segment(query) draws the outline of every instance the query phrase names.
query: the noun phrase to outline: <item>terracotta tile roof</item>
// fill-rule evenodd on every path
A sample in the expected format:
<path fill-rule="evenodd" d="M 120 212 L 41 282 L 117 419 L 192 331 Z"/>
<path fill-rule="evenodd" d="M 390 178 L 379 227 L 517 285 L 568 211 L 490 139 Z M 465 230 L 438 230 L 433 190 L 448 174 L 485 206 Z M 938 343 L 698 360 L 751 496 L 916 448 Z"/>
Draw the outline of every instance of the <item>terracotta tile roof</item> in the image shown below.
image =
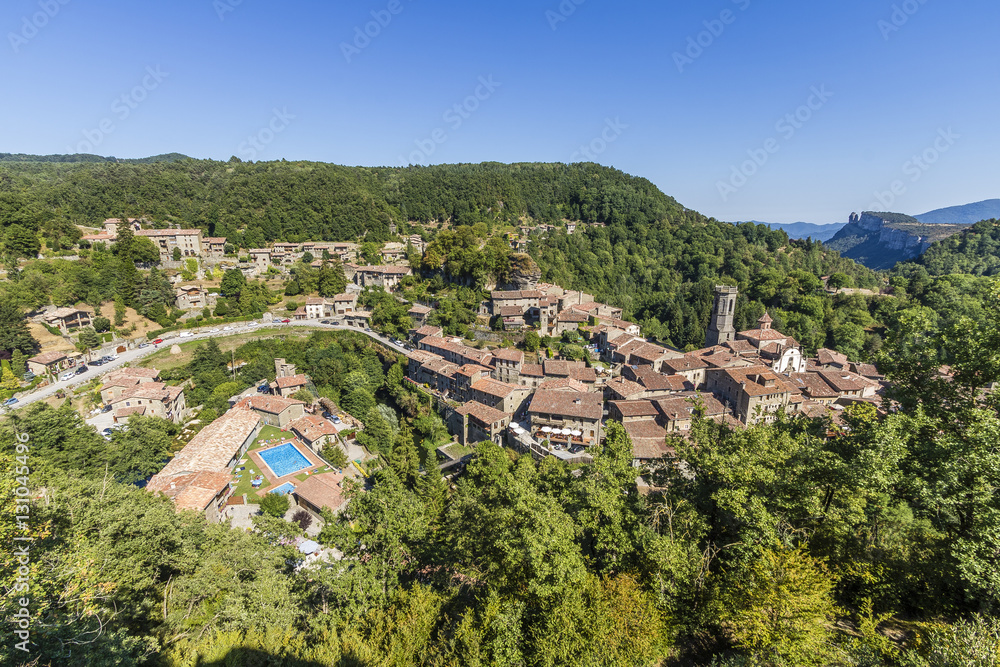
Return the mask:
<path fill-rule="evenodd" d="M 524 352 L 516 349 L 507 349 L 501 348 L 493 351 L 493 355 L 494 359 L 504 361 L 511 362 L 519 364 L 523 363 L 524 357 Z"/>
<path fill-rule="evenodd" d="M 624 427 L 633 444 L 633 458 L 643 460 L 657 459 L 671 452 L 666 443 L 667 431 L 652 420 L 642 420 L 625 423 Z"/>
<path fill-rule="evenodd" d="M 834 365 L 846 366 L 848 362 L 846 355 L 840 353 L 826 348 L 820 348 L 817 353 L 817 360 L 821 366 Z"/>
<path fill-rule="evenodd" d="M 311 443 L 323 437 L 336 435 L 338 431 L 330 422 L 318 415 L 307 415 L 290 423 L 287 427 L 294 432 L 307 443 Z"/>
<path fill-rule="evenodd" d="M 254 396 L 246 398 L 237 403 L 234 407 L 266 412 L 272 414 L 278 414 L 295 405 L 305 405 L 303 401 L 275 396 L 265 396 Z"/>
<path fill-rule="evenodd" d="M 355 302 L 358 296 L 356 295 L 345 293 L 335 295 L 332 300 L 337 303 L 350 302 Z"/>
<path fill-rule="evenodd" d="M 321 508 L 325 507 L 335 511 L 341 508 L 346 501 L 342 486 L 337 486 L 343 482 L 343 475 L 331 472 L 308 476 L 306 480 L 299 483 L 295 489 L 294 494 L 312 505 Z"/>
<path fill-rule="evenodd" d="M 524 315 L 524 308 L 517 306 L 506 306 L 501 308 L 500 306 L 498 314 L 502 317 L 520 317 Z"/>
<path fill-rule="evenodd" d="M 589 320 L 589 316 L 584 313 L 569 311 L 564 311 L 556 317 L 557 322 L 576 323 L 585 323 Z"/>
<path fill-rule="evenodd" d="M 199 235 L 202 230 L 194 229 L 184 229 L 144 230 L 140 229 L 134 233 L 135 236 L 156 237 L 184 236 Z"/>
<path fill-rule="evenodd" d="M 146 406 L 137 406 L 135 407 L 128 407 L 115 410 L 115 418 L 118 419 L 135 415 L 144 415 L 146 411 Z"/>
<path fill-rule="evenodd" d="M 529 377 L 542 378 L 545 376 L 544 371 L 544 366 L 541 364 L 523 364 L 520 370 L 520 375 Z"/>
<path fill-rule="evenodd" d="M 837 371 L 821 371 L 819 374 L 832 388 L 839 392 L 863 391 L 865 389 L 872 386 L 873 382 L 848 371 L 841 370 Z"/>
<path fill-rule="evenodd" d="M 600 393 L 582 393 L 545 390 L 537 390 L 531 401 L 529 412 L 535 414 L 551 414 L 557 417 L 563 417 L 576 418 L 591 421 L 599 421 L 603 414 L 603 399 Z"/>
<path fill-rule="evenodd" d="M 471 401 L 456 410 L 458 414 L 472 416 L 480 422 L 487 425 L 491 425 L 497 422 L 510 419 L 511 415 L 496 409 L 475 401 Z"/>
<path fill-rule="evenodd" d="M 588 384 L 594 384 L 597 380 L 597 371 L 593 368 L 577 368 L 570 371 L 570 378 Z"/>
<path fill-rule="evenodd" d="M 420 315 L 425 315 L 434 312 L 432 308 L 418 304 L 414 304 L 408 311 L 408 313 Z"/>
<path fill-rule="evenodd" d="M 474 383 L 471 387 L 474 391 L 478 391 L 496 398 L 505 398 L 515 391 L 525 389 L 523 387 L 498 381 L 490 378 L 485 378 Z"/>
<path fill-rule="evenodd" d="M 624 400 L 628 400 L 632 397 L 638 396 L 646 392 L 646 388 L 637 383 L 622 377 L 617 377 L 607 382 L 605 386 L 606 391 L 612 396 L 617 396 Z"/>
<path fill-rule="evenodd" d="M 675 359 L 667 359 L 662 362 L 662 367 L 671 371 L 671 374 L 678 374 L 684 371 L 692 371 L 708 368 L 708 363 L 698 358 L 686 357 Z"/>
<path fill-rule="evenodd" d="M 790 376 L 792 385 L 804 394 L 813 398 L 833 398 L 839 396 L 839 392 L 832 388 L 823 378 L 819 373 L 792 373 Z"/>
<path fill-rule="evenodd" d="M 523 290 L 519 291 L 495 291 L 491 293 L 491 299 L 496 300 L 536 299 L 540 299 L 545 296 L 541 291 L 535 290 Z"/>
<path fill-rule="evenodd" d="M 647 400 L 635 400 L 631 401 L 613 401 L 609 402 L 609 406 L 613 406 L 621 416 L 626 418 L 633 417 L 657 416 L 659 412 L 652 402 Z"/>
<path fill-rule="evenodd" d="M 765 366 L 752 366 L 748 367 L 724 369 L 720 371 L 738 385 L 742 384 L 741 390 L 752 396 L 762 396 L 776 394 L 798 392 L 795 388 L 780 376 Z"/>
<path fill-rule="evenodd" d="M 439 360 L 443 361 L 443 358 L 438 355 L 428 351 L 420 350 L 412 350 L 407 353 L 408 358 L 420 364 L 425 364 L 430 362 Z"/>
<path fill-rule="evenodd" d="M 51 351 L 49 352 L 42 353 L 31 358 L 28 361 L 39 364 L 48 365 L 62 360 L 68 358 L 64 352 Z"/>
<path fill-rule="evenodd" d="M 234 407 L 202 430 L 157 474 L 147 484 L 146 489 L 151 492 L 161 492 L 173 499 L 177 508 L 203 510 L 228 486 L 231 479 L 229 465 L 239 452 L 242 446 L 257 428 L 260 418 L 254 411 Z"/>
<path fill-rule="evenodd" d="M 754 329 L 741 332 L 738 333 L 739 336 L 751 341 L 780 340 L 784 340 L 789 337 L 773 329 Z"/>
<path fill-rule="evenodd" d="M 578 380 L 570 378 L 551 378 L 541 382 L 538 388 L 549 390 L 569 390 L 579 392 L 585 392 L 589 391 L 588 387 L 582 382 Z"/>
<path fill-rule="evenodd" d="M 292 376 L 277 378 L 275 382 L 280 389 L 284 389 L 293 387 L 306 386 L 309 382 L 308 377 L 304 374 L 297 374 Z"/>
<path fill-rule="evenodd" d="M 419 336 L 428 337 L 439 337 L 443 333 L 443 329 L 439 327 L 428 326 L 424 326 L 417 329 L 415 333 Z"/>

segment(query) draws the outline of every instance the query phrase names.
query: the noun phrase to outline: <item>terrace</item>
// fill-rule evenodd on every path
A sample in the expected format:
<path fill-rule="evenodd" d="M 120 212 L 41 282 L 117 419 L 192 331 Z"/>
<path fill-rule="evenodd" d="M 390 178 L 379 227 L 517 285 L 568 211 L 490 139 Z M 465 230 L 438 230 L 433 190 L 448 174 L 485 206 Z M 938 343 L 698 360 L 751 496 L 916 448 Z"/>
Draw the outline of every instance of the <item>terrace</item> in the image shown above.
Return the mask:
<path fill-rule="evenodd" d="M 289 492 L 313 475 L 337 470 L 288 433 L 272 426 L 265 426 L 233 472 L 234 498 L 246 494 L 248 503 L 258 503 L 266 493 L 282 488 Z M 343 475 L 345 471 L 337 473 Z"/>

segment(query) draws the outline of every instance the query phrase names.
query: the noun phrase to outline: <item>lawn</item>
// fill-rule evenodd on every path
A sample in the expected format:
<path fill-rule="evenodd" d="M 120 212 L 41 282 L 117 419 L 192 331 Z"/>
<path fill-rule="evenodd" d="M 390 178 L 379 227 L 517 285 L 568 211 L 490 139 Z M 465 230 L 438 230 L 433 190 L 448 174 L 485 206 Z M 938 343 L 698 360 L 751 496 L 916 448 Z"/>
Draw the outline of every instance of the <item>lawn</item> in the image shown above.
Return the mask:
<path fill-rule="evenodd" d="M 262 486 L 255 490 L 251 484 L 251 478 L 263 474 L 261 470 L 257 467 L 249 456 L 244 456 L 245 462 L 236 467 L 246 467 L 242 473 L 234 473 L 234 479 L 236 474 L 241 474 L 243 478 L 236 480 L 237 484 L 233 494 L 238 497 L 245 493 L 248 503 L 258 503 L 270 485 L 265 475 Z M 258 450 L 263 447 L 265 442 L 270 439 L 283 437 L 285 433 L 277 427 L 265 425 L 262 429 L 258 437 L 251 445 L 248 451 Z"/>
<path fill-rule="evenodd" d="M 137 363 L 141 367 L 154 367 L 160 370 L 168 370 L 186 365 L 192 360 L 196 348 L 200 345 L 205 344 L 207 340 L 198 340 L 181 343 L 179 338 L 166 340 L 161 345 L 161 350 Z M 306 338 L 317 330 L 299 327 L 277 330 L 265 328 L 260 331 L 254 331 L 231 334 L 225 332 L 213 337 L 223 352 L 227 352 L 236 349 L 249 341 L 280 336 L 285 337 L 292 336 L 302 338 Z M 178 344 L 182 353 L 178 355 L 170 355 L 170 349 L 174 344 Z"/>

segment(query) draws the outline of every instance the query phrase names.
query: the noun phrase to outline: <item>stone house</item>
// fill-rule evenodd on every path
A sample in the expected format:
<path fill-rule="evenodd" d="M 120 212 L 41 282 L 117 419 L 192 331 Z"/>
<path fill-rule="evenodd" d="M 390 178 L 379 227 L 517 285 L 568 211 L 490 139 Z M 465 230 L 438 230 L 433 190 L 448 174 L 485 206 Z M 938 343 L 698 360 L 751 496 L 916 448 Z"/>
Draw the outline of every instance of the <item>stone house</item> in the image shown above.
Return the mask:
<path fill-rule="evenodd" d="M 292 422 L 303 417 L 305 404 L 301 401 L 274 396 L 261 395 L 244 398 L 233 407 L 252 410 L 258 414 L 262 423 L 284 429 Z"/>

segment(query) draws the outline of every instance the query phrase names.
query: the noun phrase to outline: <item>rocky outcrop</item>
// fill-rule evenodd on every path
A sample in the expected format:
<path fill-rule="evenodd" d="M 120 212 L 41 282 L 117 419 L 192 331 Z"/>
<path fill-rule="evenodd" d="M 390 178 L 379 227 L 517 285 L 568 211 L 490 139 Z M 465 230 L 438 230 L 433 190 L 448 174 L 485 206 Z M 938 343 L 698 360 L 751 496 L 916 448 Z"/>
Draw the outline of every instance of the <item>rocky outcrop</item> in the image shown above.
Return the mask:
<path fill-rule="evenodd" d="M 965 225 L 936 225 L 924 224 L 910 217 L 901 214 L 864 212 L 860 215 L 852 212 L 848 225 L 838 232 L 826 245 L 845 256 L 874 269 L 889 269 L 898 262 L 910 260 L 922 255 L 932 243 L 957 233 L 966 227 Z"/>
<path fill-rule="evenodd" d="M 508 284 L 509 289 L 516 290 L 526 290 L 535 289 L 541 277 L 541 270 L 535 262 L 529 255 L 517 253 L 510 256 L 510 263 L 511 269 L 510 278 Z"/>

